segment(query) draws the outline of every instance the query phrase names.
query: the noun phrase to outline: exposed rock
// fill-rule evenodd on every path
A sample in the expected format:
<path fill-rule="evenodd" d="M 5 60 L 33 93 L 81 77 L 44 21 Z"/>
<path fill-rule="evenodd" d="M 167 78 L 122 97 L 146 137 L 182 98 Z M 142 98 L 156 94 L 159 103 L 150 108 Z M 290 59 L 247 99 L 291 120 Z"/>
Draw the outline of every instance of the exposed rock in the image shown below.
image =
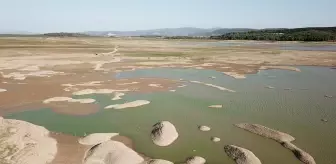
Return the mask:
<path fill-rule="evenodd" d="M 244 79 L 247 77 L 243 74 L 240 74 L 236 72 L 223 72 L 224 74 L 232 77 L 236 79 Z"/>
<path fill-rule="evenodd" d="M 43 103 L 47 104 L 53 102 L 60 102 L 64 101 L 71 102 L 71 103 L 76 102 L 86 104 L 95 102 L 95 99 L 75 99 L 68 97 L 52 97 L 54 98 L 50 98 L 43 101 Z"/>
<path fill-rule="evenodd" d="M 278 142 L 284 146 L 286 148 L 292 151 L 297 158 L 301 161 L 306 164 L 315 164 L 313 157 L 290 142 L 296 139 L 295 138 L 288 134 L 278 131 L 271 129 L 261 125 L 255 124 L 249 124 L 243 123 L 241 124 L 236 124 L 237 127 L 241 128 L 246 130 L 264 137 L 272 139 Z"/>
<path fill-rule="evenodd" d="M 121 86 L 125 85 L 129 85 L 138 84 L 140 82 L 132 82 L 128 83 L 120 83 L 116 85 L 121 85 Z"/>
<path fill-rule="evenodd" d="M 258 69 L 263 70 L 272 69 L 276 69 L 286 70 L 300 72 L 302 71 L 298 68 L 289 66 L 262 66 Z"/>
<path fill-rule="evenodd" d="M 224 149 L 227 155 L 231 158 L 238 164 L 261 164 L 261 162 L 250 150 L 236 146 L 232 145 L 228 145 L 224 147 Z"/>
<path fill-rule="evenodd" d="M 316 163 L 313 157 L 309 154 L 301 149 L 297 147 L 293 144 L 289 142 L 282 142 L 281 144 L 286 148 L 292 151 L 295 156 L 302 162 L 306 164 L 316 164 Z"/>
<path fill-rule="evenodd" d="M 160 159 L 152 159 L 148 161 L 147 160 L 146 164 L 172 164 L 174 163 L 166 160 Z"/>
<path fill-rule="evenodd" d="M 120 109 L 129 108 L 141 106 L 145 105 L 150 103 L 150 101 L 144 100 L 138 100 L 130 102 L 129 102 L 122 104 L 116 104 L 104 107 L 106 108 L 104 109 Z"/>
<path fill-rule="evenodd" d="M 235 124 L 235 126 L 236 126 L 243 129 L 259 135 L 265 137 L 272 139 L 279 142 L 290 142 L 294 140 L 295 140 L 295 138 L 288 134 L 278 131 L 274 130 L 264 126 L 256 124 L 241 123 L 239 124 Z"/>
<path fill-rule="evenodd" d="M 211 140 L 214 142 L 219 142 L 220 140 L 220 138 L 216 137 L 211 137 Z"/>
<path fill-rule="evenodd" d="M 85 157 L 83 161 L 83 164 L 133 164 L 140 164 L 145 161 L 144 160 L 138 153 L 127 147 L 127 146 L 120 142 L 111 140 L 111 141 L 104 142 L 100 144 L 93 146 L 87 153 L 86 151 Z"/>
<path fill-rule="evenodd" d="M 224 106 L 222 105 L 210 105 L 209 108 L 222 108 Z"/>
<path fill-rule="evenodd" d="M 120 92 L 127 91 L 129 90 L 122 90 L 106 89 L 85 89 L 83 90 L 77 91 L 72 94 L 75 95 L 81 95 L 96 94 L 110 94 L 116 92 Z"/>
<path fill-rule="evenodd" d="M 115 93 L 115 94 L 113 98 L 110 100 L 118 100 L 123 99 L 120 97 L 126 95 L 124 93 L 116 92 Z"/>
<path fill-rule="evenodd" d="M 271 86 L 267 86 L 264 88 L 273 89 L 275 88 Z"/>
<path fill-rule="evenodd" d="M 1 75 L 5 78 L 11 78 L 15 80 L 24 80 L 28 77 L 32 76 L 37 77 L 50 77 L 54 75 L 65 75 L 65 73 L 63 72 L 57 72 L 48 70 L 45 70 L 41 71 L 25 72 L 13 72 L 9 74 L 6 75 L 4 74 Z"/>
<path fill-rule="evenodd" d="M 0 116 L 0 137 L 1 135 L 0 144 L 0 163 L 9 164 L 43 164 L 50 163 L 55 157 L 57 153 L 57 141 L 49 136 L 49 131 L 43 127 L 32 124 L 24 121 L 9 119 L 4 119 Z"/>
<path fill-rule="evenodd" d="M 188 86 L 184 84 L 176 87 L 181 88 Z"/>
<path fill-rule="evenodd" d="M 78 142 L 83 145 L 96 145 L 101 143 L 104 142 L 111 140 L 112 137 L 119 135 L 119 133 L 92 133 L 94 134 L 90 134 L 84 137 L 79 139 Z"/>
<path fill-rule="evenodd" d="M 204 131 L 210 131 L 212 129 L 210 127 L 206 126 L 202 125 L 204 126 L 199 126 L 199 130 Z"/>
<path fill-rule="evenodd" d="M 153 128 L 151 132 L 151 136 L 153 143 L 159 146 L 167 146 L 173 143 L 178 137 L 178 133 L 176 130 L 175 126 L 171 123 L 167 121 L 161 121 L 163 122 L 159 122 L 154 125 L 153 124 Z"/>
<path fill-rule="evenodd" d="M 159 84 L 150 84 L 147 86 L 154 87 L 159 87 L 157 88 L 163 87 Z"/>
<path fill-rule="evenodd" d="M 6 92 L 8 90 L 0 88 L 0 92 Z"/>
<path fill-rule="evenodd" d="M 333 98 L 333 96 L 331 95 L 325 95 L 326 98 Z"/>
<path fill-rule="evenodd" d="M 206 162 L 206 160 L 202 157 L 198 156 L 195 156 L 187 158 L 186 163 L 187 164 L 205 164 Z"/>
<path fill-rule="evenodd" d="M 328 120 L 326 119 L 321 119 L 322 122 L 328 122 Z"/>
<path fill-rule="evenodd" d="M 212 84 L 202 82 L 198 81 L 190 81 L 191 83 L 200 84 L 210 87 L 218 89 L 222 91 L 235 92 L 234 90 L 229 89 L 219 86 Z"/>

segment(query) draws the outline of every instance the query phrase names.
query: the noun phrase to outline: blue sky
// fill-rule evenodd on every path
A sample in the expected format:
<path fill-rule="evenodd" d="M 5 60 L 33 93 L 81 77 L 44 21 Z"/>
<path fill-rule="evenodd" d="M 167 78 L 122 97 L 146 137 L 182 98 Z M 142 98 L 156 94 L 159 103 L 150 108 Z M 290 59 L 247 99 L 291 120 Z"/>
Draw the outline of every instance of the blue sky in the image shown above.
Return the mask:
<path fill-rule="evenodd" d="M 290 27 L 325 26 L 336 26 L 336 0 L 0 0 L 0 31 L 15 31 L 48 32 L 65 31 L 69 32 L 95 30 L 132 30 L 181 27 L 192 27 L 209 28 L 213 27 L 234 28 L 263 28 Z"/>

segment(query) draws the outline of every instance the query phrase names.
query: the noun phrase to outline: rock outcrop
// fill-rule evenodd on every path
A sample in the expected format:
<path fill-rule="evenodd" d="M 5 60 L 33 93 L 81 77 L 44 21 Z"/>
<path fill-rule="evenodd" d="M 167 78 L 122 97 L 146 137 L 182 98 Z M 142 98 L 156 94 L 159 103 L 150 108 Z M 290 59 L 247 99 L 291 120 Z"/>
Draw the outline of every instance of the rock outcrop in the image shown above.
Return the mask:
<path fill-rule="evenodd" d="M 83 162 L 83 164 L 135 164 L 140 164 L 144 162 L 144 160 L 138 153 L 127 147 L 127 146 L 120 142 L 116 141 L 108 141 L 96 145 L 91 148 L 88 152 L 86 152 Z"/>
<path fill-rule="evenodd" d="M 228 145 L 224 147 L 224 149 L 227 155 L 231 158 L 238 164 L 261 164 L 261 162 L 254 154 L 254 153 L 247 149 L 243 148 L 233 145 Z"/>
<path fill-rule="evenodd" d="M 153 143 L 159 146 L 167 146 L 173 143 L 178 137 L 178 133 L 174 125 L 171 123 L 167 121 L 161 121 L 163 122 L 159 122 L 154 125 L 152 130 L 151 132 L 151 136 Z"/>

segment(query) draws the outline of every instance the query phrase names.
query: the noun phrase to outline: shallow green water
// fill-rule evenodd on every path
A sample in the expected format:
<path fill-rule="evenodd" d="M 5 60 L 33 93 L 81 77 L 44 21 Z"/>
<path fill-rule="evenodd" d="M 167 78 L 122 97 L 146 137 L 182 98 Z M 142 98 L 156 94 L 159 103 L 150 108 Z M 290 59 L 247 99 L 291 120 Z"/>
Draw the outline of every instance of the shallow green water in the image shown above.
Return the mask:
<path fill-rule="evenodd" d="M 160 158 L 170 160 L 177 163 L 192 155 L 198 155 L 207 159 L 208 163 L 213 164 L 225 163 L 230 164 L 235 163 L 225 155 L 223 145 L 232 144 L 246 148 L 255 153 L 264 164 L 300 164 L 292 153 L 274 141 L 247 132 L 233 126 L 233 124 L 244 122 L 261 124 L 290 134 L 296 138 L 294 144 L 310 153 L 315 159 L 317 163 L 326 164 L 336 163 L 335 151 L 336 143 L 336 71 L 329 68 L 309 67 L 300 67 L 302 73 L 277 70 L 262 71 L 254 75 L 248 75 L 246 79 L 238 80 L 226 76 L 219 72 L 208 70 L 178 69 L 160 69 L 131 71 L 118 74 L 116 78 L 141 77 L 160 77 L 177 79 L 194 80 L 215 84 L 237 91 L 236 93 L 224 92 L 201 85 L 188 83 L 186 88 L 178 88 L 176 92 L 164 92 L 148 94 L 127 94 L 123 100 L 111 101 L 110 96 L 102 95 L 81 96 L 85 97 L 95 97 L 101 109 L 98 113 L 87 116 L 72 116 L 56 114 L 49 109 L 44 109 L 11 114 L 6 117 L 24 120 L 44 126 L 50 130 L 79 135 L 96 132 L 118 132 L 133 139 L 136 146 L 136 150 L 154 158 Z M 153 144 L 149 136 L 152 125 L 161 120 L 168 120 L 175 125 L 179 133 L 179 139 L 168 147 L 158 147 Z M 105 106 L 126 101 L 139 99 L 150 100 L 150 104 L 142 107 L 119 110 L 103 110 Z M 207 132 L 198 131 L 198 125 L 207 125 L 211 127 L 211 131 Z M 223 109 L 209 109 L 208 105 L 223 104 Z M 211 136 L 221 137 L 221 142 L 215 143 L 209 140 Z M 324 98 L 326 94 L 335 96 L 333 98 Z M 268 85 L 275 87 L 275 89 L 266 89 Z M 321 121 L 322 118 L 327 119 L 327 123 Z M 216 79 L 210 79 L 209 76 L 216 76 Z M 292 90 L 283 90 L 286 88 L 292 88 Z"/>

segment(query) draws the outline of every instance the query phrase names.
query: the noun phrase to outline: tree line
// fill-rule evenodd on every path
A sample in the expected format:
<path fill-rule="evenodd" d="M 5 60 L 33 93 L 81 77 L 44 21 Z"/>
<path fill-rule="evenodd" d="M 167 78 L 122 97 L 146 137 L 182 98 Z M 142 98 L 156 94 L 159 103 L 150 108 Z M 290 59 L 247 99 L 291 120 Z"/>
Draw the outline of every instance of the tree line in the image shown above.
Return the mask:
<path fill-rule="evenodd" d="M 285 29 L 268 29 L 255 31 L 241 32 L 237 32 L 227 33 L 222 35 L 216 36 L 211 36 L 210 39 L 231 40 L 258 40 L 279 41 L 336 41 L 336 27 L 317 27 L 315 28 L 307 28 Z"/>

